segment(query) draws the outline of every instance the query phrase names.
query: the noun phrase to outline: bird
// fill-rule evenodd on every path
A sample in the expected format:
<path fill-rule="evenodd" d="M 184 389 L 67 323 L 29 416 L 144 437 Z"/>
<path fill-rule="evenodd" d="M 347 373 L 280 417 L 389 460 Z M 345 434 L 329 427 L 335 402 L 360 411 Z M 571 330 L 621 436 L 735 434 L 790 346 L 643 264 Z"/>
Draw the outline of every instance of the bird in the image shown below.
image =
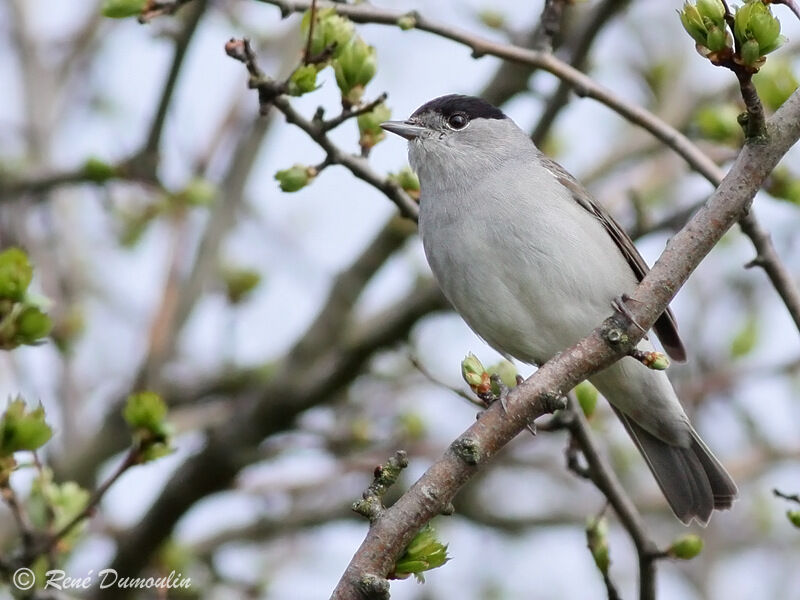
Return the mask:
<path fill-rule="evenodd" d="M 500 109 L 480 98 L 450 93 L 424 103 L 406 121 L 386 121 L 381 127 L 408 140 L 408 159 L 420 182 L 419 231 L 424 251 L 434 277 L 448 301 L 477 335 L 506 357 L 539 366 L 592 332 L 608 315 L 612 304 L 632 293 L 649 268 L 625 231 L 571 174 L 539 150 L 524 131 Z M 626 357 L 588 379 L 608 401 L 645 460 L 672 511 L 681 522 L 707 524 L 713 511 L 730 508 L 738 492 L 734 481 L 691 424 L 665 372 L 650 369 L 632 357 Z M 652 327 L 665 351 L 678 362 L 687 358 L 673 314 L 668 307 Z M 644 352 L 655 349 L 646 337 L 636 347 Z"/>

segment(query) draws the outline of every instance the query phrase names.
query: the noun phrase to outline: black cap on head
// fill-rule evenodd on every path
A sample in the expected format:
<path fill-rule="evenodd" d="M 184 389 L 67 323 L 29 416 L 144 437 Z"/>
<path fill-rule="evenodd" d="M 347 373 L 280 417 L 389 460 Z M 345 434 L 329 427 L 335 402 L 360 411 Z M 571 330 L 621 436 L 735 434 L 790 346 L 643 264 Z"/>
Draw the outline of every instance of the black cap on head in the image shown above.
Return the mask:
<path fill-rule="evenodd" d="M 411 116 L 412 118 L 427 112 L 433 112 L 442 114 L 446 119 L 457 113 L 464 113 L 470 120 L 476 118 L 499 119 L 507 118 L 505 114 L 499 109 L 483 99 L 476 97 L 464 95 L 451 94 L 436 98 L 419 107 Z"/>

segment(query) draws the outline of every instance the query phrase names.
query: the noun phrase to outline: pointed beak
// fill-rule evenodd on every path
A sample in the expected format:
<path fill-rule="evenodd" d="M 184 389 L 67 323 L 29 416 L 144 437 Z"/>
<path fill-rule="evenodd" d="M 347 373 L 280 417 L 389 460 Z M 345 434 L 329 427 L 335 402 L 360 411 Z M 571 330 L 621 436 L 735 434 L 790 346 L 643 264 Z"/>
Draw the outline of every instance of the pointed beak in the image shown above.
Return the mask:
<path fill-rule="evenodd" d="M 387 131 L 394 133 L 408 140 L 412 140 L 420 137 L 426 128 L 407 121 L 388 121 L 381 123 L 380 127 Z"/>

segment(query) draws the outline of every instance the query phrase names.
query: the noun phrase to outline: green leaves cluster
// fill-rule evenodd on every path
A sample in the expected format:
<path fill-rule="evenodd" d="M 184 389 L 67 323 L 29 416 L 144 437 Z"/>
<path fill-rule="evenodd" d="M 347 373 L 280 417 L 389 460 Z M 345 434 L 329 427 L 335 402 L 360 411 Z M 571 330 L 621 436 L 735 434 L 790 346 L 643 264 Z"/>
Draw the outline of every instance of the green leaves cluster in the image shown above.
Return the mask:
<path fill-rule="evenodd" d="M 311 27 L 312 11 L 305 12 L 301 25 L 301 31 L 305 41 L 311 32 L 311 37 L 306 64 L 299 67 L 289 79 L 289 94 L 300 95 L 316 89 L 316 74 L 328 65 L 333 67 L 342 98 L 342 102 L 345 107 L 356 105 L 361 101 L 365 87 L 374 76 L 377 69 L 377 63 L 375 49 L 358 36 L 352 23 L 347 19 L 336 13 L 334 7 L 314 11 L 314 27 Z"/>
<path fill-rule="evenodd" d="M 10 350 L 21 345 L 35 345 L 50 332 L 52 325 L 50 318 L 38 307 L 26 299 L 27 291 L 33 277 L 33 269 L 25 252 L 18 248 L 13 247 L 0 252 L 0 349 Z"/>
<path fill-rule="evenodd" d="M 29 410 L 24 400 L 18 397 L 8 403 L 7 407 L 0 420 L 0 457 L 7 457 L 18 451 L 33 451 L 44 445 L 52 437 L 52 430 L 45 420 L 45 412 L 41 405 L 35 409 Z"/>
<path fill-rule="evenodd" d="M 780 23 L 772 14 L 770 7 L 761 0 L 748 0 L 734 11 L 732 33 L 726 20 L 726 9 L 721 0 L 697 0 L 696 4 L 686 2 L 679 14 L 683 27 L 696 42 L 698 51 L 716 64 L 728 64 L 731 60 L 738 65 L 742 65 L 755 72 L 764 64 L 766 55 L 774 51 L 783 44 L 784 39 L 780 34 Z"/>
<path fill-rule="evenodd" d="M 739 58 L 744 65 L 757 68 L 763 65 L 765 55 L 775 50 L 782 45 L 785 40 L 780 34 L 781 27 L 779 21 L 772 14 L 771 9 L 760 0 L 750 0 L 736 10 L 735 17 L 734 34 L 737 41 L 741 46 Z"/>
<path fill-rule="evenodd" d="M 399 579 L 404 579 L 413 574 L 419 582 L 424 582 L 423 572 L 440 567 L 449 560 L 447 553 L 447 545 L 441 543 L 436 537 L 435 531 L 430 524 L 426 524 L 424 528 L 414 537 L 396 564 L 390 578 Z"/>
<path fill-rule="evenodd" d="M 146 462 L 151 461 L 171 453 L 170 443 L 172 431 L 166 420 L 167 408 L 162 398 L 154 392 L 145 391 L 129 395 L 122 415 L 132 431 L 134 442 L 139 454 L 139 462 Z"/>
<path fill-rule="evenodd" d="M 695 41 L 699 48 L 704 50 L 704 54 L 720 52 L 731 47 L 732 41 L 725 20 L 725 7 L 720 0 L 698 0 L 695 5 L 685 2 L 683 9 L 679 13 L 682 25 Z"/>

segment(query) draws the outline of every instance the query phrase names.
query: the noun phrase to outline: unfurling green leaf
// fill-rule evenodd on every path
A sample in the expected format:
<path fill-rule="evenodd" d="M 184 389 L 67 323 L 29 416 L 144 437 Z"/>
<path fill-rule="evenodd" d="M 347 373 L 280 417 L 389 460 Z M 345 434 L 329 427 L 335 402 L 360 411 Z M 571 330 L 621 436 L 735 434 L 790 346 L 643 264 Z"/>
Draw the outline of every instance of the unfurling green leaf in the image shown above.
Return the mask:
<path fill-rule="evenodd" d="M 167 407 L 163 400 L 158 394 L 146 391 L 132 394 L 128 397 L 126 405 L 123 411 L 123 417 L 133 431 L 133 439 L 138 453 L 137 462 L 148 462 L 169 454 L 173 451 L 170 446 L 171 428 L 166 421 Z"/>
<path fill-rule="evenodd" d="M 591 418 L 595 412 L 598 400 L 598 391 L 589 381 L 583 381 L 575 387 L 575 393 L 579 404 L 583 412 L 587 419 Z"/>
<path fill-rule="evenodd" d="M 318 70 L 315 65 L 310 64 L 300 66 L 294 71 L 289 79 L 287 90 L 290 95 L 295 96 L 299 96 L 313 91 L 318 88 L 316 81 Z"/>
<path fill-rule="evenodd" d="M 462 376 L 466 383 L 474 390 L 484 385 L 488 385 L 489 376 L 481 362 L 473 353 L 469 353 L 461 363 L 461 368 Z"/>
<path fill-rule="evenodd" d="M 339 56 L 354 34 L 353 24 L 347 19 L 337 14 L 334 8 L 327 8 L 315 11 L 315 20 L 310 48 L 310 58 L 314 58 L 322 55 L 327 52 L 334 58 Z M 310 10 L 304 14 L 301 24 L 301 31 L 305 42 L 308 37 L 311 15 Z"/>
<path fill-rule="evenodd" d="M 132 394 L 128 397 L 126 405 L 123 412 L 123 416 L 130 427 L 134 429 L 144 429 L 157 434 L 162 434 L 164 429 L 164 422 L 167 412 L 167 408 L 162 398 L 156 393 L 146 391 Z"/>
<path fill-rule="evenodd" d="M 442 544 L 436 537 L 435 531 L 430 524 L 426 524 L 410 543 L 398 561 L 389 577 L 395 579 L 403 579 L 413 574 L 420 582 L 424 582 L 423 572 L 437 568 L 446 563 L 450 558 L 447 554 L 447 545 Z"/>
<path fill-rule="evenodd" d="M 52 323 L 48 315 L 42 312 L 38 307 L 31 305 L 25 305 L 17 317 L 16 320 L 15 343 L 20 344 L 32 345 L 48 335 L 52 327 Z"/>
<path fill-rule="evenodd" d="M 762 66 L 764 56 L 778 48 L 784 42 L 784 38 L 780 35 L 780 22 L 773 16 L 770 8 L 759 0 L 750 0 L 736 10 L 735 16 L 734 35 L 741 46 L 740 59 L 742 64 L 756 69 Z"/>
<path fill-rule="evenodd" d="M 73 520 L 86 507 L 91 494 L 73 481 L 68 481 L 60 484 L 53 482 L 53 472 L 48 468 L 43 468 L 39 475 L 33 480 L 27 506 L 32 523 L 38 528 L 43 529 L 50 527 L 54 530 L 59 530 Z M 86 523 L 81 523 L 58 541 L 58 550 L 62 552 L 69 551 L 78 540 Z"/>
<path fill-rule="evenodd" d="M 360 102 L 365 87 L 376 73 L 377 67 L 377 61 L 375 49 L 359 37 L 354 37 L 345 47 L 333 62 L 337 84 L 341 92 L 343 103 L 347 105 L 354 105 Z"/>
<path fill-rule="evenodd" d="M 391 110 L 383 103 L 379 103 L 373 110 L 362 114 L 357 117 L 357 121 L 359 132 L 359 144 L 363 150 L 369 150 L 385 138 L 385 132 L 379 125 L 391 117 Z"/>
<path fill-rule="evenodd" d="M 19 248 L 13 247 L 0 253 L 0 299 L 8 299 L 14 301 L 18 301 L 23 298 L 32 279 L 33 269 L 28 260 L 26 253 Z"/>
<path fill-rule="evenodd" d="M 684 560 L 688 560 L 697 556 L 702 550 L 703 546 L 703 542 L 701 538 L 694 534 L 687 534 L 677 538 L 666 551 L 672 557 Z"/>
<path fill-rule="evenodd" d="M 309 184 L 316 175 L 316 170 L 312 167 L 300 164 L 296 164 L 288 169 L 279 171 L 275 174 L 275 178 L 279 183 L 281 190 L 285 192 L 296 192 Z"/>
<path fill-rule="evenodd" d="M 15 452 L 36 450 L 45 444 L 52 437 L 52 430 L 45 420 L 44 410 L 41 405 L 35 409 L 29 411 L 24 399 L 19 398 L 10 401 L 4 413 L 0 418 L 0 457 L 9 456 Z"/>
<path fill-rule="evenodd" d="M 145 6 L 147 0 L 106 0 L 103 5 L 101 10 L 103 16 L 114 18 L 124 18 L 139 15 Z"/>
<path fill-rule="evenodd" d="M 410 196 L 415 200 L 419 202 L 420 192 L 420 185 L 419 180 L 415 173 L 407 166 L 396 174 L 390 173 L 388 178 L 396 183 Z"/>

